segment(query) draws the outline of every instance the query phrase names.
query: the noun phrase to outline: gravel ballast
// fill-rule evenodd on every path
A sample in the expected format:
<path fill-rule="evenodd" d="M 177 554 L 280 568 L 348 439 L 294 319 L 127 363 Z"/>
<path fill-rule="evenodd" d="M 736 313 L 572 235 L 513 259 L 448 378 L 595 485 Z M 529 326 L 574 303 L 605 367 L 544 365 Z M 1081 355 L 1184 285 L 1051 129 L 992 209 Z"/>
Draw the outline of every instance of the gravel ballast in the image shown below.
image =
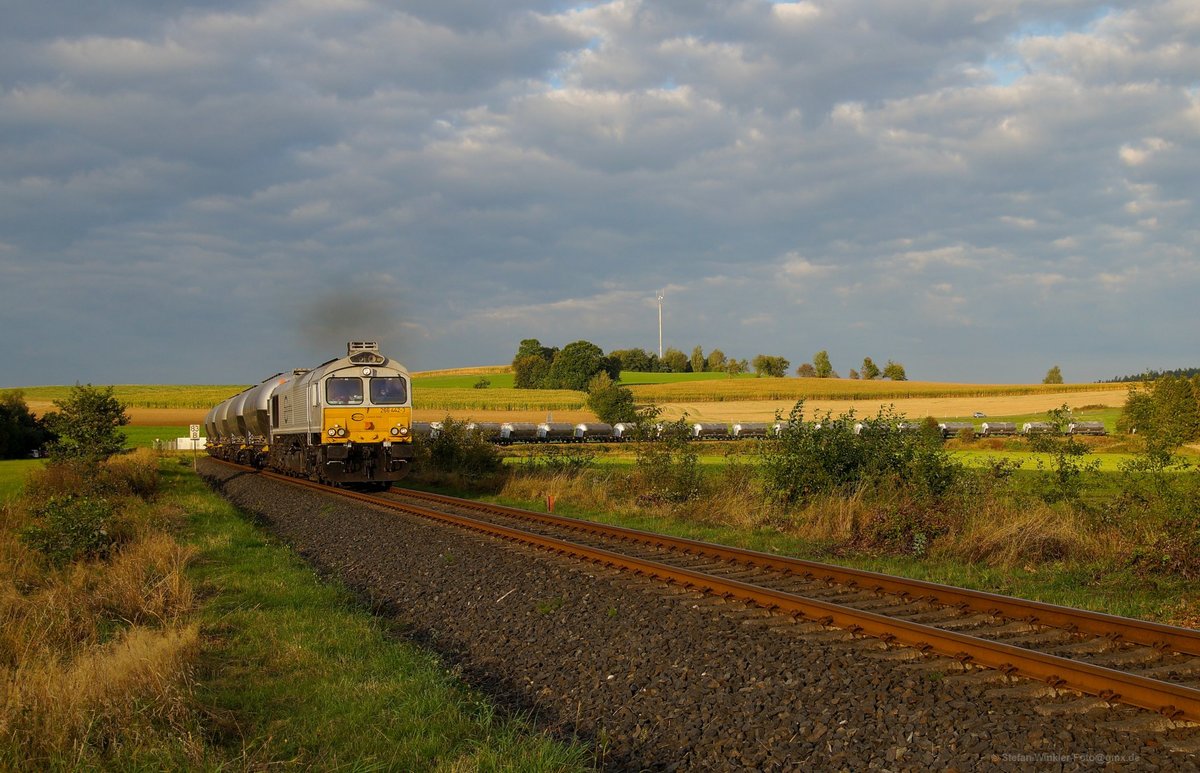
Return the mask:
<path fill-rule="evenodd" d="M 598 763 L 612 769 L 691 770 L 732 769 L 904 770 L 927 769 L 1200 770 L 1197 727 L 1171 727 L 1151 714 L 1123 707 L 1094 709 L 1071 693 L 1049 698 L 1027 698 L 1031 684 L 997 685 L 994 671 L 954 675 L 954 663 L 911 658 L 911 650 L 884 650 L 879 642 L 793 624 L 739 603 L 728 603 L 416 518 L 297 488 L 203 459 L 201 472 L 237 506 L 260 517 L 268 528 L 323 573 L 345 582 L 382 614 L 394 616 L 414 638 L 434 648 L 461 667 L 466 678 L 509 707 L 533 711 L 540 726 L 581 737 L 596 747 Z"/>

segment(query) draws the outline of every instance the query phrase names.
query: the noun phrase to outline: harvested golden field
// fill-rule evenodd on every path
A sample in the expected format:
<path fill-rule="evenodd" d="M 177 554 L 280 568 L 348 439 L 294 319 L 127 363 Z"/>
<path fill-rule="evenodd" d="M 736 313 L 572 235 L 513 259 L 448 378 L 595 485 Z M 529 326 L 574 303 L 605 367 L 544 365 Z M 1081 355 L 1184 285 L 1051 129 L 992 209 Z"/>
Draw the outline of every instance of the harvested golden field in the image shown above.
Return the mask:
<path fill-rule="evenodd" d="M 431 377 L 465 375 L 493 375 L 497 374 L 510 373 L 512 370 L 511 366 L 503 365 L 494 365 L 492 366 L 483 366 L 460 368 L 424 371 L 413 371 L 409 373 L 414 377 Z"/>
<path fill-rule="evenodd" d="M 798 399 L 856 400 L 889 401 L 918 398 L 989 397 L 1109 392 L 1124 396 L 1128 384 L 1075 384 L 1053 385 L 1031 384 L 965 384 L 909 381 L 871 381 L 843 379 L 793 378 L 759 378 L 684 381 L 656 384 L 639 384 L 630 387 L 637 401 L 662 403 L 784 400 L 792 402 Z"/>
<path fill-rule="evenodd" d="M 414 408 L 459 412 L 476 410 L 513 411 L 584 410 L 585 393 L 571 390 L 537 390 L 506 388 L 475 389 L 471 388 L 446 388 L 422 390 L 415 384 L 413 398 Z"/>
<path fill-rule="evenodd" d="M 187 409 L 204 409 L 205 412 L 214 405 L 246 389 L 250 385 L 113 385 L 113 396 L 128 408 Z M 31 408 L 36 404 L 50 406 L 53 401 L 68 398 L 72 387 L 64 385 L 23 387 L 18 388 Z"/>
<path fill-rule="evenodd" d="M 827 411 L 839 414 L 852 409 L 859 415 L 873 415 L 883 406 L 892 405 L 898 413 L 914 418 L 928 416 L 940 418 L 969 416 L 977 411 L 993 416 L 1016 416 L 1042 412 L 1066 404 L 1073 408 L 1098 405 L 1118 407 L 1124 404 L 1126 394 L 1125 390 L 1098 389 L 1069 393 L 1016 394 L 1012 395 L 915 397 L 895 399 L 886 398 L 838 400 L 827 397 L 814 397 L 805 401 L 806 418 Z M 688 417 L 700 421 L 772 421 L 777 412 L 786 418 L 796 399 L 782 400 L 679 401 L 659 403 L 665 419 L 674 419 L 686 412 Z"/>

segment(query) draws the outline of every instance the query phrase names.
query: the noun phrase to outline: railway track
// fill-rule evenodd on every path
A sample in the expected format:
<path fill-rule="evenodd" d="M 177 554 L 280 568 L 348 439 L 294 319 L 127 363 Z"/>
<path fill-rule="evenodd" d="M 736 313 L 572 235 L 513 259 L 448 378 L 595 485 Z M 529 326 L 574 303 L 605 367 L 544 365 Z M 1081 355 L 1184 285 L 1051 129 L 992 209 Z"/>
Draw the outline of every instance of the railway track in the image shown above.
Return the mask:
<path fill-rule="evenodd" d="M 953 659 L 965 669 L 984 668 L 1095 696 L 1096 702 L 1121 703 L 1151 710 L 1174 722 L 1200 722 L 1200 631 L 857 570 L 407 489 L 376 496 L 327 487 L 262 471 L 264 476 L 459 526 L 681 586 L 760 606 L 770 611 Z"/>

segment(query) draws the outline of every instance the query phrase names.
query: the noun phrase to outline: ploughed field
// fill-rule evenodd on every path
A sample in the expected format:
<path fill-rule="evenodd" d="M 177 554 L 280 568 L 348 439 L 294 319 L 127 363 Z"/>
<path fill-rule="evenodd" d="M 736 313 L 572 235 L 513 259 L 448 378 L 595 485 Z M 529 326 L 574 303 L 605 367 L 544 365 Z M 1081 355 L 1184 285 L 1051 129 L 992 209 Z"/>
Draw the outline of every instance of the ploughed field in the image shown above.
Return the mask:
<path fill-rule="evenodd" d="M 323 572 L 340 578 L 377 608 L 459 664 L 466 676 L 512 706 L 533 711 L 542 723 L 593 742 L 605 752 L 604 764 L 621 769 L 793 769 L 799 767 L 858 769 L 885 762 L 896 769 L 971 769 L 1053 756 L 1071 765 L 1079 754 L 1173 770 L 1194 762 L 1194 731 L 1164 728 L 1147 713 L 1130 709 L 1078 710 L 1071 695 L 1044 698 L 994 681 L 995 672 L 953 673 L 944 666 L 885 655 L 878 642 L 770 618 L 763 610 L 659 584 L 621 573 L 253 475 L 204 459 L 200 471 L 238 505 L 260 515 L 267 526 Z"/>

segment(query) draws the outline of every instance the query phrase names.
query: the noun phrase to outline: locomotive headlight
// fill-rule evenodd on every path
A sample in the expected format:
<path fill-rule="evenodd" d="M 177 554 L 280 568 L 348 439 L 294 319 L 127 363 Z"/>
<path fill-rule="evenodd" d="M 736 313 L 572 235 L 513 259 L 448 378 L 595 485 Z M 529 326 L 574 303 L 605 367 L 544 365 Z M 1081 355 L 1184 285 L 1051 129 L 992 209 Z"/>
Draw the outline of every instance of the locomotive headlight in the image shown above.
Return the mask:
<path fill-rule="evenodd" d="M 391 435 L 396 436 L 400 434 L 400 429 L 393 427 L 390 431 Z"/>
<path fill-rule="evenodd" d="M 370 376 L 374 373 L 372 369 L 368 367 L 364 367 L 362 370 L 362 374 L 365 376 Z"/>
<path fill-rule="evenodd" d="M 332 437 L 336 436 L 337 432 L 337 430 L 333 428 L 330 428 L 327 433 L 330 437 Z"/>
<path fill-rule="evenodd" d="M 399 430 L 399 434 L 404 435 L 408 435 L 409 431 L 410 430 L 406 427 L 400 427 Z"/>
<path fill-rule="evenodd" d="M 337 436 L 340 437 L 345 437 L 347 433 L 346 429 L 342 428 L 338 428 L 337 431 Z"/>

